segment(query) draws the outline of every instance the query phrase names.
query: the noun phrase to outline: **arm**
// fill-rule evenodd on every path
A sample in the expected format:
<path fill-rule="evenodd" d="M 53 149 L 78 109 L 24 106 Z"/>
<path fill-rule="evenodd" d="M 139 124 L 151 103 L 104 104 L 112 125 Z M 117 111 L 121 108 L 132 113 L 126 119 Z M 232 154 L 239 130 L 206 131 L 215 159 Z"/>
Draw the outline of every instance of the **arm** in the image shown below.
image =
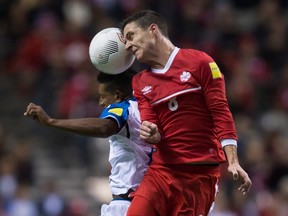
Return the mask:
<path fill-rule="evenodd" d="M 158 128 L 157 124 L 157 120 L 158 118 L 154 112 L 148 100 L 143 96 L 142 91 L 137 87 L 141 86 L 137 83 L 138 81 L 138 76 L 136 75 L 133 79 L 132 86 L 134 91 L 133 93 L 137 101 L 140 114 L 142 122 L 140 128 L 140 138 L 144 140 L 149 143 L 154 144 L 158 143 L 161 139 L 161 135 Z"/>
<path fill-rule="evenodd" d="M 200 69 L 197 74 L 197 77 L 202 88 L 208 111 L 212 118 L 214 126 L 214 129 L 217 135 L 219 140 L 232 139 L 236 140 L 238 139 L 234 122 L 232 114 L 230 110 L 226 96 L 225 81 L 224 76 L 212 58 L 206 55 L 203 55 L 199 67 Z"/>
<path fill-rule="evenodd" d="M 26 113 L 25 111 L 24 116 L 32 118 L 36 121 L 43 125 L 50 127 L 57 128 L 63 130 L 68 131 L 79 134 L 104 138 L 112 135 L 117 133 L 118 131 L 117 123 L 113 120 L 109 118 L 105 119 L 95 118 L 70 119 L 53 119 L 46 113 L 42 107 L 32 103 L 27 106 Z"/>
<path fill-rule="evenodd" d="M 248 175 L 243 169 L 240 165 L 238 160 L 237 151 L 237 147 L 234 145 L 227 145 L 224 147 L 224 151 L 228 162 L 228 173 L 229 171 L 232 175 L 234 180 L 238 180 L 239 176 L 242 178 L 242 183 L 238 189 L 239 192 L 240 190 L 243 194 L 244 195 L 248 192 L 252 184 L 252 183 Z"/>
<path fill-rule="evenodd" d="M 237 136 L 234 121 L 226 97 L 225 83 L 224 78 L 216 64 L 210 57 L 206 56 L 203 60 L 200 66 L 201 69 L 199 75 L 199 79 L 203 88 L 204 93 L 206 102 L 209 112 L 211 115 L 215 126 L 215 130 L 224 150 L 228 164 L 228 172 L 232 174 L 234 180 L 239 179 L 239 175 L 243 181 L 238 190 L 245 194 L 249 191 L 252 183 L 248 175 L 239 164 L 237 153 Z"/>

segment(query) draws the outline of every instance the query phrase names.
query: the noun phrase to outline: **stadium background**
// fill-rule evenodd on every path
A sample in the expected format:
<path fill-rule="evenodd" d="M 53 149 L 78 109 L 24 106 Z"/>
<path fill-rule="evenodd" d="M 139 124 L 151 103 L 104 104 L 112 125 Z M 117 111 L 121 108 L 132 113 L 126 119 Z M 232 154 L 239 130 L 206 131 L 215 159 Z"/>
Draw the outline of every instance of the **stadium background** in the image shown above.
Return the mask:
<path fill-rule="evenodd" d="M 9 0 L 0 0 L 0 169 L 0 215 L 19 216 L 82 216 L 99 215 L 99 208 L 102 202 L 109 201 L 110 195 L 107 186 L 109 173 L 107 140 L 83 137 L 39 126 L 34 121 L 24 118 L 23 114 L 29 102 L 33 102 L 43 106 L 51 116 L 61 118 L 97 116 L 101 112 L 97 97 L 96 70 L 92 67 L 88 55 L 88 45 L 93 36 L 100 30 L 107 27 L 117 26 L 118 22 L 127 15 L 139 9 L 152 9 L 161 13 L 168 21 L 171 40 L 179 47 L 189 47 L 199 49 L 208 53 L 215 59 L 226 78 L 227 95 L 236 124 L 239 137 L 239 157 L 243 166 L 249 173 L 253 183 L 250 193 L 243 197 L 237 191 L 237 184 L 233 184 L 230 177 L 224 174 L 220 186 L 221 190 L 218 196 L 214 216 L 288 216 L 288 58 L 287 40 L 288 0 L 144 0 Z M 135 68 L 140 69 L 145 66 L 135 63 Z"/>

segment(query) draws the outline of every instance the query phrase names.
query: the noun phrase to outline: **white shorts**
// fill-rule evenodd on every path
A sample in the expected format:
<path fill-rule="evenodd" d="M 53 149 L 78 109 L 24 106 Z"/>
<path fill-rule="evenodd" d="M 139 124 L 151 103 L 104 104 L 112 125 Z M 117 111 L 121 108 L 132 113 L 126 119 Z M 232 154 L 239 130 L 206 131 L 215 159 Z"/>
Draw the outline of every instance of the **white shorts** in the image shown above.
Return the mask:
<path fill-rule="evenodd" d="M 128 200 L 124 200 L 119 199 L 115 200 L 112 200 L 109 205 L 105 204 L 102 205 L 101 210 L 101 215 L 99 216 L 126 216 L 127 211 L 131 203 L 132 202 Z"/>

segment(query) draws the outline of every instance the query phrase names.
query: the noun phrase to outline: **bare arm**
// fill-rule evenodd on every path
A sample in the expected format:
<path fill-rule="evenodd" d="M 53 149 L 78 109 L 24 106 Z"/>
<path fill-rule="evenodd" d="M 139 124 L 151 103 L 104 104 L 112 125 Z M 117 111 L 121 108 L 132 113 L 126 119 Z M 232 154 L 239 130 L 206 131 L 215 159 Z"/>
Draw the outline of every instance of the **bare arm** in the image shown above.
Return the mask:
<path fill-rule="evenodd" d="M 53 119 L 46 113 L 42 107 L 32 103 L 30 103 L 27 107 L 26 111 L 23 116 L 29 117 L 33 119 L 43 125 L 79 134 L 104 138 L 112 135 L 117 133 L 118 131 L 117 123 L 111 119 L 90 118 L 72 119 Z"/>
<path fill-rule="evenodd" d="M 242 178 L 242 183 L 238 189 L 239 192 L 240 190 L 243 194 L 244 195 L 248 192 L 252 184 L 252 183 L 248 175 L 243 169 L 240 165 L 238 160 L 237 151 L 237 147 L 233 145 L 228 145 L 224 147 L 224 152 L 225 152 L 228 163 L 228 173 L 229 171 L 232 175 L 234 180 L 238 180 L 240 175 L 240 178 Z"/>

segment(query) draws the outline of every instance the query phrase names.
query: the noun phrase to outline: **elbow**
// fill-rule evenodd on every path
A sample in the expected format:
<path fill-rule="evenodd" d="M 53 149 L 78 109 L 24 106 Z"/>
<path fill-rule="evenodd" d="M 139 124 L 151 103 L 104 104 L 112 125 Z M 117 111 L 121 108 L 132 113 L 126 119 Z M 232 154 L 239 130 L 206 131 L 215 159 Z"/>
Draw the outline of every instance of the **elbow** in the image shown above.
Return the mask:
<path fill-rule="evenodd" d="M 97 137 L 102 138 L 106 138 L 113 135 L 118 133 L 118 128 L 117 124 L 116 124 L 112 121 L 108 121 L 106 124 L 99 128 L 98 132 Z"/>
<path fill-rule="evenodd" d="M 100 132 L 97 137 L 102 138 L 108 138 L 108 137 L 113 135 L 116 134 L 113 130 L 108 130 L 110 129 L 106 128 L 103 127 L 100 131 Z"/>

